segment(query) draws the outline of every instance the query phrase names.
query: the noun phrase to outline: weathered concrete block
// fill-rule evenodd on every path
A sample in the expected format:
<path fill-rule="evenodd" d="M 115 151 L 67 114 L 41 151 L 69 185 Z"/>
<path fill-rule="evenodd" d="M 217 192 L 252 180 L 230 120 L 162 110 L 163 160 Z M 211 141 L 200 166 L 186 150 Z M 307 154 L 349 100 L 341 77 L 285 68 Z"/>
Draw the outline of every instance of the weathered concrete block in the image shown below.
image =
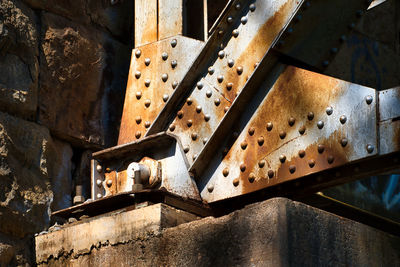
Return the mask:
<path fill-rule="evenodd" d="M 37 19 L 33 11 L 25 5 L 20 0 L 5 0 L 0 2 L 0 104 L 0 111 L 11 113 L 20 117 L 32 119 L 36 117 L 38 88 L 38 42 Z"/>
<path fill-rule="evenodd" d="M 183 211 L 177 210 L 169 206 L 162 204 L 157 204 L 135 210 L 120 212 L 113 212 L 104 216 L 95 217 L 85 221 L 78 222 L 65 226 L 60 230 L 36 236 L 36 254 L 37 262 L 45 262 L 50 258 L 56 258 L 63 255 L 72 255 L 70 254 L 78 255 L 90 253 L 93 247 L 108 245 L 112 246 L 138 239 L 144 238 L 148 235 L 155 235 L 160 234 L 161 230 L 167 228 L 197 219 L 195 215 Z"/>
<path fill-rule="evenodd" d="M 60 253 L 58 257 L 47 257 L 37 248 L 37 260 L 40 266 L 117 266 L 301 266 L 400 266 L 400 238 L 350 220 L 283 198 L 276 198 L 259 203 L 251 205 L 241 210 L 220 218 L 208 218 L 180 225 L 176 227 L 167 229 L 157 234 L 149 234 L 140 238 L 125 239 L 119 243 L 94 247 L 84 255 L 73 252 L 69 254 Z M 51 249 L 56 251 L 56 246 Z M 60 252 L 63 248 L 59 246 Z"/>
<path fill-rule="evenodd" d="M 80 146 L 103 146 L 114 141 L 118 132 L 116 124 L 121 115 L 127 75 L 122 70 L 128 71 L 130 51 L 126 47 L 110 38 L 105 34 L 93 28 L 80 25 L 67 20 L 61 17 L 47 13 L 42 14 L 42 35 L 40 71 L 41 75 L 39 113 L 39 121 L 50 129 L 50 131 L 59 137 Z"/>

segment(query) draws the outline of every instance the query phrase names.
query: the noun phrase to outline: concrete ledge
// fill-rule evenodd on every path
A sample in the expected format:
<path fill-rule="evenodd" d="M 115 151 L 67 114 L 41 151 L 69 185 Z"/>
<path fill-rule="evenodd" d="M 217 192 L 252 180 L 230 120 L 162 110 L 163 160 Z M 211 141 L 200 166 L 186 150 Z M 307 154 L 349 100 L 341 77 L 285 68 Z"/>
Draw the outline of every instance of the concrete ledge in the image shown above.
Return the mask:
<path fill-rule="evenodd" d="M 400 266 L 400 238 L 350 220 L 283 198 L 276 198 L 249 206 L 241 210 L 220 218 L 206 218 L 163 230 L 158 234 L 119 242 L 115 239 L 115 245 L 107 244 L 93 248 L 87 254 L 73 255 L 67 255 L 57 258 L 49 258 L 42 254 L 38 260 L 42 265 L 57 266 Z"/>
<path fill-rule="evenodd" d="M 129 211 L 119 211 L 77 222 L 64 226 L 56 231 L 45 234 L 35 236 L 36 260 L 39 263 L 45 262 L 49 259 L 56 259 L 60 257 L 78 257 L 81 255 L 88 254 L 94 247 L 109 246 L 121 244 L 147 236 L 156 235 L 160 234 L 161 230 L 170 227 L 198 219 L 195 215 L 173 208 L 164 204 L 157 204 Z"/>

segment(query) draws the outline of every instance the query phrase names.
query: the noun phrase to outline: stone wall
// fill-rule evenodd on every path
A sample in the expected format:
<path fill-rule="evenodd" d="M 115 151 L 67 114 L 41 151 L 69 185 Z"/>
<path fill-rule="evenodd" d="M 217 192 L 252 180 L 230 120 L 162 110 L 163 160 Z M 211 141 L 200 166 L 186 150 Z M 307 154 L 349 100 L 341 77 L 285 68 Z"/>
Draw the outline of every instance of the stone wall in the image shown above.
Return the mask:
<path fill-rule="evenodd" d="M 1 0 L 0 5 L 0 266 L 17 265 L 34 265 L 33 235 L 51 226 L 50 213 L 55 210 L 65 208 L 71 205 L 75 179 L 83 179 L 88 175 L 87 160 L 91 151 L 114 145 L 117 137 L 128 73 L 133 35 L 133 0 Z"/>

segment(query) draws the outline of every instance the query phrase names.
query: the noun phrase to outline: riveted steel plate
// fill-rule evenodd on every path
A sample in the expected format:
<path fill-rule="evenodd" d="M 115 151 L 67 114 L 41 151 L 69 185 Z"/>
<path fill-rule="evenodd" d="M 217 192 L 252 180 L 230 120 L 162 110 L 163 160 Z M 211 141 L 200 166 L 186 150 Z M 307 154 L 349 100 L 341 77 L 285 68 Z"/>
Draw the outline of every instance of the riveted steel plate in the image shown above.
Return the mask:
<path fill-rule="evenodd" d="M 243 114 L 236 130 L 240 133 L 231 147 L 224 155 L 223 159 L 217 156 L 210 163 L 208 168 L 198 180 L 202 198 L 208 202 L 212 202 L 244 194 L 344 164 L 377 154 L 377 146 L 376 91 L 372 89 L 291 66 L 281 66 L 277 73 L 281 73 L 271 89 L 266 82 L 261 88 L 250 104 L 247 112 L 251 112 L 252 106 L 256 106 L 255 112 L 251 114 Z"/>
<path fill-rule="evenodd" d="M 177 116 L 170 126 L 168 131 L 178 136 L 182 144 L 185 153 L 190 164 L 196 159 L 197 153 L 201 150 L 208 140 L 216 126 L 230 107 L 230 102 L 226 99 L 214 88 L 209 85 L 205 80 L 201 80 L 199 84 L 193 91 L 190 97 L 186 101 L 183 107 L 178 112 Z"/>
<path fill-rule="evenodd" d="M 179 105 L 174 101 L 169 101 L 165 109 L 169 106 L 171 111 L 178 106 L 183 108 L 176 113 L 175 118 L 169 127 L 183 141 L 190 164 L 202 150 L 207 141 L 204 142 L 204 138 L 208 139 L 218 126 L 224 116 L 224 112 L 229 113 L 229 106 L 254 72 L 258 62 L 268 53 L 269 49 L 279 37 L 281 32 L 301 5 L 302 1 L 284 0 L 273 1 L 261 0 L 259 1 L 236 1 L 226 13 L 214 35 L 204 49 L 215 50 L 206 60 L 194 64 L 199 65 L 195 71 L 200 74 L 196 77 L 190 77 L 194 73 L 188 72 L 185 79 L 191 79 L 190 83 L 186 80 L 183 85 L 178 86 L 177 90 L 172 97 L 179 93 L 180 98 L 188 92 L 188 88 L 191 88 L 189 96 L 184 103 L 181 99 Z M 161 124 L 169 118 L 165 116 L 158 116 L 156 120 Z M 196 112 L 197 105 L 208 113 Z M 204 115 L 209 115 L 210 119 L 204 121 Z M 187 105 L 187 99 L 196 104 Z M 202 53 L 199 57 L 205 57 Z M 187 120 L 191 121 L 188 126 Z"/>
<path fill-rule="evenodd" d="M 396 87 L 391 89 L 385 90 L 379 92 L 379 142 L 380 154 L 386 154 L 398 151 L 400 150 L 400 87 Z"/>
<path fill-rule="evenodd" d="M 181 36 L 176 36 L 133 49 L 123 112 L 119 136 L 118 144 L 128 143 L 144 137 L 148 128 L 161 110 L 183 77 L 192 62 L 196 57 L 203 45 L 203 42 Z"/>
<path fill-rule="evenodd" d="M 301 9 L 282 35 L 281 39 L 274 47 L 275 49 L 289 57 L 321 71 L 325 69 L 332 62 L 343 43 L 347 40 L 347 36 L 352 31 L 363 14 L 367 9 L 369 5 L 369 1 L 361 0 L 337 0 L 333 1 L 319 0 L 307 1 L 303 4 Z"/>

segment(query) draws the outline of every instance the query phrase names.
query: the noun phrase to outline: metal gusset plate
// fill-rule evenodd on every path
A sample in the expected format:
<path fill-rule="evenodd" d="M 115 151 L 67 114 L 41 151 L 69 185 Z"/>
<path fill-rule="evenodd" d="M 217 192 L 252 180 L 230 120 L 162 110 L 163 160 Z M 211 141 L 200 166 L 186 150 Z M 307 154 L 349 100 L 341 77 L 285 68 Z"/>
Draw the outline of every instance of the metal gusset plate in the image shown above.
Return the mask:
<path fill-rule="evenodd" d="M 377 154 L 377 147 L 376 90 L 333 78 L 291 66 L 285 66 L 279 65 L 271 72 L 271 76 L 281 73 L 271 88 L 268 80 L 261 87 L 236 125 L 236 133 L 232 135 L 236 139 L 232 146 L 225 144 L 229 150 L 223 151 L 224 145 L 208 166 L 199 179 L 198 183 L 202 198 L 208 202 L 212 202 L 244 194 L 291 180 Z"/>
<path fill-rule="evenodd" d="M 148 135 L 164 128 L 166 123 L 171 123 L 169 112 L 176 116 L 169 128 L 169 130 L 178 136 L 182 141 L 188 154 L 188 160 L 191 164 L 217 127 L 233 101 L 240 92 L 260 61 L 275 41 L 277 41 L 281 32 L 299 8 L 301 1 L 285 0 L 272 1 L 261 0 L 257 1 L 236 1 L 226 13 L 221 24 L 211 38 L 194 64 L 195 69 L 191 68 L 168 103 L 149 130 Z M 183 107 L 177 112 L 173 110 L 177 107 Z M 186 97 L 189 92 L 190 96 Z"/>
<path fill-rule="evenodd" d="M 327 67 L 336 55 L 339 50 L 341 45 L 347 40 L 347 36 L 355 27 L 357 22 L 367 9 L 371 1 L 361 0 L 337 0 L 333 1 L 319 0 L 306 1 L 303 5 L 301 9 L 282 35 L 282 39 L 273 47 L 281 53 L 317 70 L 322 71 Z"/>
<path fill-rule="evenodd" d="M 118 144 L 123 144 L 131 142 L 144 137 L 148 129 L 171 95 L 198 54 L 203 45 L 203 42 L 181 36 L 177 36 L 169 38 L 139 47 L 133 50 L 122 118 L 119 136 Z"/>
<path fill-rule="evenodd" d="M 131 143 L 118 146 L 98 152 L 93 154 L 92 169 L 92 199 L 98 199 L 124 192 L 128 192 L 132 191 L 133 180 L 129 176 L 127 170 L 130 164 L 134 162 L 139 162 L 149 166 L 150 177 L 160 177 L 159 183 L 149 188 L 154 189 L 164 190 L 180 196 L 196 200 L 200 200 L 198 189 L 193 179 L 187 171 L 188 165 L 181 146 L 174 136 L 163 132 Z M 155 164 L 154 168 L 151 166 L 153 162 Z"/>

